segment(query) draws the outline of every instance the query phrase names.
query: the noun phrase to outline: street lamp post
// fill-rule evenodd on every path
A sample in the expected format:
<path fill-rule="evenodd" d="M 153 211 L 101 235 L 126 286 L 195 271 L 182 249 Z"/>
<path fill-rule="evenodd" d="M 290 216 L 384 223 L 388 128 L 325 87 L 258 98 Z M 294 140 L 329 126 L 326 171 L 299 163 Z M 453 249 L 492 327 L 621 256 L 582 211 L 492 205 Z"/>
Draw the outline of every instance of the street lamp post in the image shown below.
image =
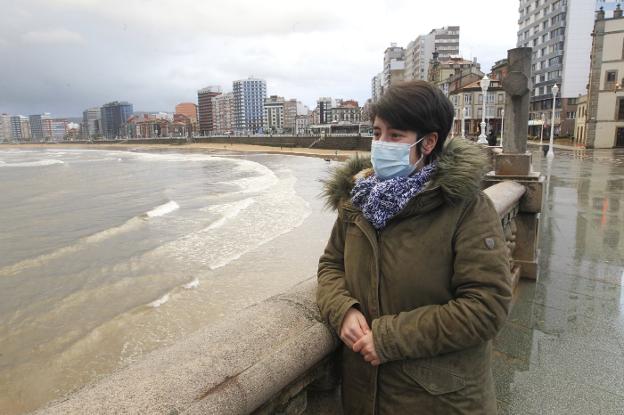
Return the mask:
<path fill-rule="evenodd" d="M 543 134 L 546 117 L 544 113 L 542 113 L 541 116 L 542 125 L 541 126 L 540 143 L 540 148 L 542 148 L 543 142 Z"/>
<path fill-rule="evenodd" d="M 490 79 L 485 75 L 480 82 L 481 89 L 483 94 L 482 105 L 482 112 L 481 133 L 478 139 L 477 143 L 482 144 L 487 144 L 487 139 L 485 130 L 486 124 L 485 120 L 486 100 L 486 96 L 490 83 Z"/>
<path fill-rule="evenodd" d="M 553 100 L 553 104 L 551 120 L 551 129 L 550 136 L 549 149 L 547 155 L 548 158 L 550 159 L 554 158 L 554 152 L 553 148 L 554 140 L 554 130 L 556 99 L 557 94 L 559 89 L 557 85 L 555 84 L 552 88 Z"/>
<path fill-rule="evenodd" d="M 465 139 L 466 138 L 465 133 L 465 123 L 466 111 L 467 111 L 466 107 L 462 107 L 462 119 L 461 134 L 461 138 Z"/>
<path fill-rule="evenodd" d="M 504 123 L 505 111 L 506 110 L 502 109 L 501 114 L 502 118 L 501 123 L 501 144 L 499 145 L 503 146 L 504 130 Z"/>

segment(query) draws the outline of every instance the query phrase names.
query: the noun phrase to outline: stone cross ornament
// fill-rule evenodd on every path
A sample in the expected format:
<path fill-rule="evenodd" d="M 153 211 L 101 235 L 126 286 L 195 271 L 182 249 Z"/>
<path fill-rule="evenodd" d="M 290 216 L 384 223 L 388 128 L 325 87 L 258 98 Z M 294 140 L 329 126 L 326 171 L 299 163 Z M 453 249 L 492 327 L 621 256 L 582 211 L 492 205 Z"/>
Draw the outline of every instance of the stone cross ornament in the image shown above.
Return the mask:
<path fill-rule="evenodd" d="M 532 48 L 516 48 L 508 51 L 508 67 L 509 71 L 502 81 L 503 88 L 506 92 L 506 102 L 504 119 L 505 133 L 504 132 L 505 139 L 503 143 L 503 153 L 512 154 L 525 154 L 527 150 L 527 145 L 530 89 Z"/>

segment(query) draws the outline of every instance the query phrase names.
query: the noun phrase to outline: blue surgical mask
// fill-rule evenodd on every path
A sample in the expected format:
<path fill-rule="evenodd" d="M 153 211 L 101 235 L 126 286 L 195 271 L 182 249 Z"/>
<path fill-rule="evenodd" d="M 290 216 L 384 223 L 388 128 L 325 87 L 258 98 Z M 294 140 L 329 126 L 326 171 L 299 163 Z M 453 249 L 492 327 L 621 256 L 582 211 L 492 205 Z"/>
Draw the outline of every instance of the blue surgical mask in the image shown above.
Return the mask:
<path fill-rule="evenodd" d="M 375 173 L 380 179 L 384 180 L 397 177 L 405 177 L 411 175 L 416 169 L 418 165 L 424 157 L 423 154 L 415 164 L 410 164 L 410 156 L 411 148 L 416 145 L 424 139 L 424 137 L 412 144 L 387 142 L 378 140 L 372 141 L 371 148 L 371 160 Z"/>

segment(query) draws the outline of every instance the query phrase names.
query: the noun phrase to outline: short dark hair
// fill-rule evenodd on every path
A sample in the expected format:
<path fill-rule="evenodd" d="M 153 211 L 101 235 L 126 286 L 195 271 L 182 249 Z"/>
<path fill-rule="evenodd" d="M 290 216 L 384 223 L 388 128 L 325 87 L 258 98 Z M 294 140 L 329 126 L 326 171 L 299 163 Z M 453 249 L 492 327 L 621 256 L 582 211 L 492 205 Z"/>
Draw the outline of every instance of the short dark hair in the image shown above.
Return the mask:
<path fill-rule="evenodd" d="M 434 159 L 441 151 L 445 141 L 451 129 L 455 111 L 453 105 L 439 88 L 425 81 L 418 80 L 399 83 L 390 86 L 377 102 L 372 105 L 369 113 L 372 123 L 377 116 L 387 123 L 394 129 L 415 131 L 419 138 L 434 132 L 438 134 L 438 141 L 432 153 Z"/>

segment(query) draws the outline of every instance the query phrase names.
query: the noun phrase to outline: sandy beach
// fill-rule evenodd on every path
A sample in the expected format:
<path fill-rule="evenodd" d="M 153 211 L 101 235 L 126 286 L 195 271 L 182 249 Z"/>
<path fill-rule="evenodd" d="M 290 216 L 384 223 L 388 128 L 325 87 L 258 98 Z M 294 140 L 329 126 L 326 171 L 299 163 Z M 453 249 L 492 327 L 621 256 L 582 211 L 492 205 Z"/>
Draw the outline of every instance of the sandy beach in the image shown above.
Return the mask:
<path fill-rule="evenodd" d="M 369 152 L 342 150 L 307 148 L 276 147 L 259 145 L 237 144 L 211 143 L 171 144 L 144 144 L 122 143 L 80 144 L 75 144 L 61 143 L 57 144 L 47 143 L 35 143 L 31 144 L 4 144 L 0 146 L 0 149 L 17 148 L 27 149 L 28 148 L 70 148 L 120 150 L 135 150 L 185 152 L 209 152 L 224 151 L 272 154 L 293 155 L 313 157 L 342 161 L 357 155 L 369 156 Z"/>

